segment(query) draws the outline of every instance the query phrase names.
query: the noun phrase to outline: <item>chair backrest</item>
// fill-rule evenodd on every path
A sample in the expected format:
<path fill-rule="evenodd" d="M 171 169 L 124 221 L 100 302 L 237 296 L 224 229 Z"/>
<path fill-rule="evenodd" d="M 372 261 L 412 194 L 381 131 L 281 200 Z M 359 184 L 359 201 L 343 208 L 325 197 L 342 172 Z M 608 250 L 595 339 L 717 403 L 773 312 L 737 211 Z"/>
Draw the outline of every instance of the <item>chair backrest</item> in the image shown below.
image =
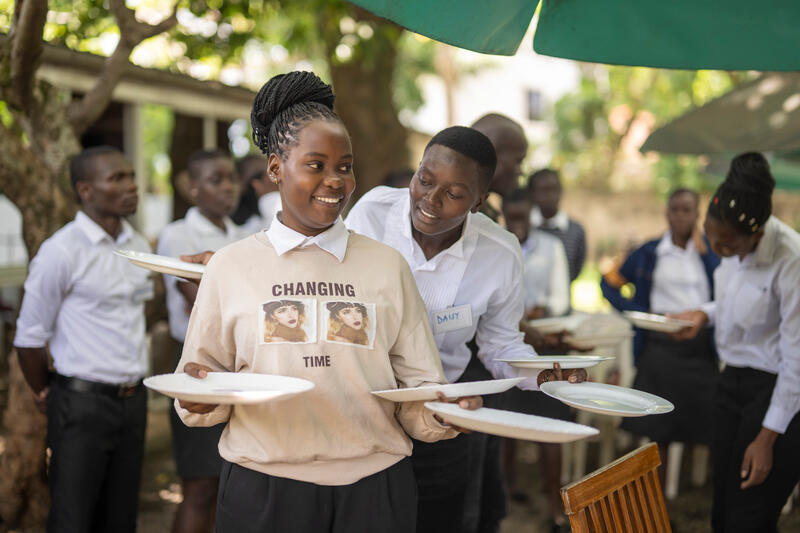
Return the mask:
<path fill-rule="evenodd" d="M 672 533 L 657 473 L 660 460 L 657 444 L 651 443 L 632 452 L 577 481 L 561 489 L 562 499 L 573 533 L 599 533 L 603 532 L 626 533 Z"/>

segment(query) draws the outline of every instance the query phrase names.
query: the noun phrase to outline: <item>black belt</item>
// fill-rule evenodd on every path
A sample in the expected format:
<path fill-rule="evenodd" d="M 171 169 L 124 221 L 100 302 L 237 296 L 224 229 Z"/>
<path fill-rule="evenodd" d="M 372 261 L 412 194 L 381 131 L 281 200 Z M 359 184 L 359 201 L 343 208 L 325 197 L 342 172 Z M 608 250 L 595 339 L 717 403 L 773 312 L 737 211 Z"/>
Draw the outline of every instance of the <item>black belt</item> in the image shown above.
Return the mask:
<path fill-rule="evenodd" d="M 64 388 L 76 392 L 101 394 L 115 398 L 126 398 L 134 396 L 139 389 L 143 387 L 142 379 L 133 382 L 118 384 L 110 384 L 97 382 L 74 377 L 64 376 L 56 373 L 51 376 L 53 381 Z"/>

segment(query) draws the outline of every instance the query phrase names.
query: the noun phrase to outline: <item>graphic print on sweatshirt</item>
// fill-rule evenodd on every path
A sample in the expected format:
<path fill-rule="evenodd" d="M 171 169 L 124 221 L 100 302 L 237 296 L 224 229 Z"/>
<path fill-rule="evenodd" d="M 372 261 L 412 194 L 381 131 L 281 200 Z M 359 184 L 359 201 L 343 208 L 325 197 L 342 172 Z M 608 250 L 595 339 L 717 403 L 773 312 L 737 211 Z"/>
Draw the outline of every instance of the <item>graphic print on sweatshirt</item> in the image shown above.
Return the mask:
<path fill-rule="evenodd" d="M 377 321 L 375 304 L 350 301 L 328 301 L 321 304 L 321 310 L 320 315 L 322 327 L 322 338 L 331 343 L 354 345 L 372 349 L 374 343 Z"/>
<path fill-rule="evenodd" d="M 317 339 L 317 301 L 313 299 L 278 299 L 264 302 L 259 306 L 260 331 L 259 344 L 300 344 L 315 343 Z"/>

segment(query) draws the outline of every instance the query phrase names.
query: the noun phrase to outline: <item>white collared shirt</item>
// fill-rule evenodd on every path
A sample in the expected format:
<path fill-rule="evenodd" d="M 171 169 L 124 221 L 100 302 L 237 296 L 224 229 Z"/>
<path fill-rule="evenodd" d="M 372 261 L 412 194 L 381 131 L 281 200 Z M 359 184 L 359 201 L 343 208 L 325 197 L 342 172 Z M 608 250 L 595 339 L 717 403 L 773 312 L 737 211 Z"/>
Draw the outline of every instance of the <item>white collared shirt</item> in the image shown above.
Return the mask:
<path fill-rule="evenodd" d="M 570 308 L 570 292 L 569 269 L 565 249 L 560 239 L 544 232 L 536 230 L 532 230 L 525 242 L 521 244 L 524 261 L 525 309 L 544 307 L 547 316 L 560 316 L 568 313 Z"/>
<path fill-rule="evenodd" d="M 191 207 L 186 213 L 185 218 L 172 222 L 165 227 L 160 236 L 157 248 L 157 254 L 173 257 L 195 254 L 205 251 L 216 251 L 228 244 L 243 238 L 249 234 L 245 228 L 237 226 L 228 218 L 224 218 L 225 232 L 216 226 L 202 214 L 197 207 Z M 178 279 L 174 276 L 164 275 L 168 316 L 171 336 L 181 344 L 184 340 L 190 316 L 186 312 L 186 300 L 177 288 Z"/>
<path fill-rule="evenodd" d="M 44 242 L 31 262 L 14 343 L 18 347 L 38 348 L 49 344 L 56 370 L 59 374 L 108 383 L 123 383 L 137 380 L 146 374 L 148 366 L 145 338 L 144 302 L 153 296 L 153 285 L 147 270 L 132 265 L 128 260 L 113 253 L 116 248 L 151 252 L 148 242 L 123 219 L 121 232 L 115 240 L 81 210 L 73 220 Z"/>
<path fill-rule="evenodd" d="M 477 332 L 478 356 L 497 379 L 524 375 L 531 378 L 520 383 L 521 388 L 536 389 L 535 372 L 526 372 L 495 360 L 505 358 L 530 358 L 536 355 L 533 349 L 524 343 L 519 324 L 524 312 L 524 291 L 522 285 L 523 265 L 520 247 L 517 238 L 480 213 L 470 213 L 466 220 L 461 238 L 448 249 L 428 260 L 411 234 L 410 198 L 408 189 L 377 187 L 366 193 L 350 211 L 346 223 L 351 230 L 375 239 L 398 250 L 408 262 L 426 306 L 447 380 L 454 382 L 462 375 L 469 362 L 471 354 L 467 344 Z M 440 317 L 449 310 L 468 311 L 472 322 L 456 329 L 442 332 Z"/>
<path fill-rule="evenodd" d="M 656 248 L 656 262 L 652 277 L 652 286 L 650 296 L 650 307 L 652 312 L 664 314 L 669 313 L 677 313 L 692 309 L 696 309 L 710 300 L 711 295 L 708 277 L 701 257 L 694 245 L 691 238 L 684 249 L 673 243 L 671 232 L 667 231 L 660 241 Z"/>
<path fill-rule="evenodd" d="M 563 210 L 559 210 L 556 215 L 549 219 L 544 219 L 540 209 L 538 206 L 534 206 L 531 210 L 530 217 L 530 224 L 535 228 L 543 227 L 544 228 L 557 229 L 563 232 L 567 232 L 569 225 L 569 217 Z"/>
<path fill-rule="evenodd" d="M 719 356 L 726 364 L 736 367 L 748 367 L 778 375 L 768 410 L 762 423 L 764 427 L 782 434 L 800 410 L 800 235 L 774 216 L 765 225 L 765 232 L 756 249 L 742 260 L 737 256 L 722 259 L 714 275 L 715 301 L 701 307 L 715 326 L 715 339 Z"/>
<path fill-rule="evenodd" d="M 302 248 L 315 245 L 334 256 L 341 263 L 344 259 L 346 253 L 349 235 L 347 228 L 340 216 L 332 226 L 315 236 L 306 236 L 284 225 L 280 219 L 283 212 L 277 212 L 269 228 L 265 233 L 279 256 L 295 248 Z"/>

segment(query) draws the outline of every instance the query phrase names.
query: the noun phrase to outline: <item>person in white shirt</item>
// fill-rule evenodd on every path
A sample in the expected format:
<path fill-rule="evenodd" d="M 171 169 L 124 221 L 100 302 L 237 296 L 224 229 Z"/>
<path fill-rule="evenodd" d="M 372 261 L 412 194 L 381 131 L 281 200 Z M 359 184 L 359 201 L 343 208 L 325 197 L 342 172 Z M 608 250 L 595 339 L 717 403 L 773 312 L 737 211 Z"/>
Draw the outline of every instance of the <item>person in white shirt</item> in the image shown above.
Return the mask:
<path fill-rule="evenodd" d="M 524 260 L 525 320 L 521 321 L 520 328 L 526 335 L 526 342 L 531 343 L 541 354 L 566 354 L 574 348 L 563 342 L 563 334 L 544 336 L 527 324 L 526 320 L 565 315 L 570 311 L 569 292 L 569 273 L 566 255 L 562 242 L 556 237 L 531 227 L 529 220 L 531 204 L 527 190 L 518 189 L 503 198 L 503 216 L 507 229 L 515 235 L 521 244 Z M 560 492 L 562 448 L 560 444 L 539 443 L 540 458 L 539 462 L 544 480 L 543 492 L 547 499 L 550 529 L 559 530 L 568 524 L 563 514 Z M 567 420 L 571 418 L 570 407 L 551 397 L 538 393 L 514 389 L 505 393 L 505 406 L 508 410 L 552 418 Z M 519 501 L 528 501 L 528 494 L 516 487 L 516 440 L 506 438 L 503 457 L 505 480 L 512 499 Z"/>
<path fill-rule="evenodd" d="M 475 129 L 456 126 L 438 132 L 428 144 L 408 190 L 378 187 L 365 194 L 349 213 L 345 223 L 353 231 L 366 235 L 397 249 L 408 262 L 428 311 L 445 374 L 450 382 L 457 382 L 462 376 L 472 356 L 467 343 L 475 336 L 480 360 L 497 379 L 527 374 L 497 359 L 535 357 L 534 349 L 524 343 L 518 326 L 524 312 L 523 269 L 522 255 L 517 239 L 477 210 L 486 197 L 497 160 L 491 141 Z M 416 442 L 412 458 L 420 491 L 417 532 L 463 531 L 461 522 L 468 471 L 467 439 L 462 437 L 434 444 Z M 563 378 L 575 381 L 585 380 L 585 371 L 565 371 L 562 376 L 549 369 L 538 374 L 532 373 L 519 387 L 536 390 L 538 381 Z"/>
<path fill-rule="evenodd" d="M 281 208 L 280 195 L 276 186 L 267 178 L 266 161 L 262 155 L 252 154 L 237 161 L 236 169 L 241 181 L 242 191 L 238 206 L 231 215 L 231 219 L 238 225 L 242 227 L 245 234 L 248 235 L 268 228 L 274 216 Z"/>
<path fill-rule="evenodd" d="M 661 313 L 675 313 L 697 308 L 713 298 L 713 275 L 720 262 L 718 256 L 711 251 L 697 228 L 699 213 L 699 196 L 695 191 L 679 187 L 669 196 L 666 213 L 668 231 L 659 239 L 650 240 L 632 252 L 620 267 L 606 272 L 600 286 L 604 295 L 617 310 Z M 624 418 L 621 427 L 625 430 L 658 443 L 661 456 L 659 478 L 663 486 L 668 461 L 667 448 L 671 442 L 711 445 L 713 391 L 718 372 L 718 363 L 711 330 L 705 330 L 694 339 L 677 341 L 665 333 L 637 330 L 634 344 L 637 372 L 633 387 L 668 399 L 676 406 L 673 412 L 657 417 Z M 622 289 L 628 285 L 634 291 L 627 292 Z"/>
<path fill-rule="evenodd" d="M 147 370 L 144 304 L 153 294 L 153 285 L 146 270 L 136 267 L 113 252 L 118 248 L 150 253 L 149 243 L 122 218 L 136 213 L 138 195 L 132 167 L 116 148 L 101 146 L 84 150 L 70 161 L 70 179 L 81 206 L 75 218 L 43 243 L 31 262 L 14 342 L 25 379 L 36 396 L 37 404 L 48 415 L 47 442 L 52 453 L 49 466 L 50 508 L 47 532 L 74 532 L 97 531 L 131 532 L 135 530 L 146 420 L 146 393 L 141 380 Z M 56 373 L 48 372 L 48 346 Z"/>
<path fill-rule="evenodd" d="M 692 338 L 707 324 L 715 325 L 715 340 L 720 359 L 725 363 L 715 395 L 713 451 L 714 459 L 714 490 L 712 526 L 716 533 L 776 531 L 781 508 L 800 479 L 800 313 L 800 235 L 771 215 L 771 194 L 775 184 L 766 159 L 760 153 L 745 153 L 734 158 L 727 176 L 710 201 L 705 226 L 712 249 L 723 258 L 714 276 L 715 299 L 698 310 L 675 315 L 692 321 L 694 325 L 676 334 L 681 338 Z"/>
<path fill-rule="evenodd" d="M 239 184 L 233 164 L 229 156 L 221 150 L 200 150 L 191 155 L 188 162 L 189 190 L 194 206 L 187 211 L 185 218 L 169 223 L 162 232 L 157 247 L 158 254 L 175 257 L 206 251 L 215 251 L 248 235 L 244 229 L 234 224 L 229 215 L 236 206 Z M 172 409 L 170 414 L 176 470 L 182 481 L 183 499 L 176 509 L 172 533 L 208 532 L 213 529 L 217 490 L 222 461 L 217 448 L 224 424 L 205 428 L 190 428 L 183 423 Z M 165 275 L 166 298 L 171 337 L 179 344 L 176 362 L 180 358 L 192 308 L 197 292 L 197 284 L 184 282 L 173 276 Z"/>
<path fill-rule="evenodd" d="M 551 169 L 542 169 L 530 175 L 528 183 L 528 189 L 534 206 L 531 211 L 530 220 L 532 226 L 559 238 L 564 245 L 568 260 L 570 281 L 574 281 L 582 270 L 586 256 L 586 238 L 584 229 L 582 225 L 568 216 L 560 207 L 563 190 L 559 174 Z"/>

